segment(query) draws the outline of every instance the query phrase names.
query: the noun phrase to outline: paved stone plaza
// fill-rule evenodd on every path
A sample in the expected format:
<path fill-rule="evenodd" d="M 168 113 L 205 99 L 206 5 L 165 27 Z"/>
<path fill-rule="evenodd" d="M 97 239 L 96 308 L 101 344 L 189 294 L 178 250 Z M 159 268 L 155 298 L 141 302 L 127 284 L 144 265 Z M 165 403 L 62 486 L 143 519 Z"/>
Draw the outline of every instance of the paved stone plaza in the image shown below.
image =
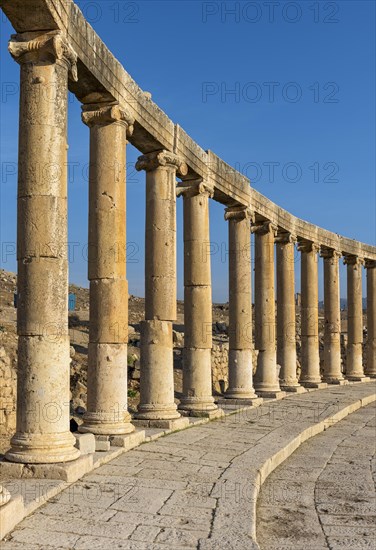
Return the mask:
<path fill-rule="evenodd" d="M 370 525 L 374 511 L 375 498 L 370 461 L 374 454 L 375 410 L 373 403 L 333 425 L 342 416 L 375 399 L 375 382 L 326 389 L 269 401 L 227 417 L 172 434 L 123 454 L 71 486 L 22 522 L 1 545 L 4 550 L 61 548 L 90 549 L 122 548 L 138 550 L 187 549 L 256 548 L 256 502 L 258 489 L 270 471 L 285 459 L 303 439 L 313 436 L 268 478 L 262 489 L 258 507 L 257 531 L 262 549 L 287 548 L 318 550 L 322 548 L 366 548 L 374 533 Z M 277 539 L 275 532 L 276 517 L 287 523 Z M 335 521 L 343 525 L 343 533 L 331 526 L 334 514 L 341 514 Z M 293 545 L 288 547 L 285 537 L 292 536 Z M 327 430 L 321 435 L 313 435 L 324 428 L 324 422 Z M 351 537 L 351 546 L 340 545 Z M 298 522 L 289 529 L 287 521 Z M 352 530 L 351 517 L 358 526 Z M 29 480 L 30 484 L 37 484 L 39 480 Z"/>

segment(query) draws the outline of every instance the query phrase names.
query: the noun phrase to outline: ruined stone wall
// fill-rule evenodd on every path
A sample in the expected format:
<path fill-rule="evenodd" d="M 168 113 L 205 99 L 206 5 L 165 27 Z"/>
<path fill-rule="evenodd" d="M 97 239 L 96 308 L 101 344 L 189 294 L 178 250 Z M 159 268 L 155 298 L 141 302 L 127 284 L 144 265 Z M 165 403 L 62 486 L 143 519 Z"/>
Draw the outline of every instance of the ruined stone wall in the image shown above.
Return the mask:
<path fill-rule="evenodd" d="M 0 436 L 12 434 L 15 430 L 16 422 L 16 390 L 17 378 L 15 366 L 10 357 L 5 351 L 4 347 L 0 347 Z"/>

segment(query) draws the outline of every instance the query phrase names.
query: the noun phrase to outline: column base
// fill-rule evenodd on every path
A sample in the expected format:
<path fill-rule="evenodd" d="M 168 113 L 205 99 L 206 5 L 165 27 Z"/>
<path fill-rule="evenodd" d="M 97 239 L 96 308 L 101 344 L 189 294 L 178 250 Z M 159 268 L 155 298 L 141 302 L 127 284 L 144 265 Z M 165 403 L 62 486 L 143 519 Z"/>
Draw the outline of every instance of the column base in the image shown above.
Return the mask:
<path fill-rule="evenodd" d="M 300 381 L 301 385 L 308 389 L 322 389 L 327 388 L 328 384 L 326 382 L 322 382 L 304 381 Z"/>
<path fill-rule="evenodd" d="M 84 423 L 77 429 L 81 433 L 91 433 L 95 435 L 123 435 L 131 433 L 136 429 L 130 422 L 131 416 L 127 413 L 122 420 L 123 421 L 114 422 L 114 413 L 108 413 L 105 415 L 102 413 L 95 413 L 89 412 L 84 415 Z"/>
<path fill-rule="evenodd" d="M 286 392 L 280 390 L 276 391 L 262 390 L 256 390 L 257 395 L 262 398 L 271 399 L 282 399 L 286 396 Z"/>
<path fill-rule="evenodd" d="M 372 379 L 368 376 L 362 375 L 348 375 L 350 376 L 346 376 L 346 380 L 350 381 L 351 382 L 367 382 L 371 380 Z"/>
<path fill-rule="evenodd" d="M 136 427 L 155 428 L 167 429 L 172 430 L 180 430 L 185 428 L 189 426 L 189 418 L 183 417 L 179 415 L 179 417 L 174 419 L 147 419 L 135 418 L 133 421 Z"/>
<path fill-rule="evenodd" d="M 348 380 L 347 380 L 343 378 L 328 378 L 324 377 L 323 380 L 323 382 L 327 383 L 329 385 L 344 385 L 348 384 Z"/>
<path fill-rule="evenodd" d="M 294 385 L 288 386 L 290 385 L 285 385 L 281 384 L 281 390 L 285 392 L 292 393 L 305 393 L 306 389 L 302 386 L 298 384 L 299 385 Z"/>
<path fill-rule="evenodd" d="M 180 418 L 180 414 L 175 403 L 169 404 L 147 404 L 138 404 L 138 412 L 134 415 L 133 422 L 134 424 L 136 420 L 143 420 L 152 421 L 156 420 L 167 421 L 175 420 Z"/>
<path fill-rule="evenodd" d="M 11 449 L 5 455 L 6 460 L 10 462 L 37 464 L 51 464 L 72 461 L 80 457 L 80 452 L 75 446 L 75 437 L 69 432 L 54 434 L 29 434 L 16 432 L 11 441 Z"/>
<path fill-rule="evenodd" d="M 210 420 L 222 417 L 224 416 L 224 411 L 217 407 L 215 409 L 207 410 L 203 409 L 201 410 L 197 409 L 193 410 L 181 410 L 181 413 L 183 417 L 193 417 L 197 418 L 201 417 L 203 418 L 207 418 Z"/>
<path fill-rule="evenodd" d="M 262 404 L 263 400 L 263 399 L 259 397 L 255 394 L 255 397 L 251 398 L 230 398 L 226 396 L 225 397 L 221 397 L 216 401 L 218 405 L 227 406 L 233 406 L 241 408 L 241 407 L 248 406 L 257 406 Z"/>
<path fill-rule="evenodd" d="M 178 411 L 184 416 L 203 417 L 210 418 L 214 418 L 221 415 L 220 413 L 218 416 L 218 408 L 214 401 L 214 399 L 211 395 L 210 397 L 201 399 L 196 397 L 183 397 L 178 407 Z"/>
<path fill-rule="evenodd" d="M 240 400 L 246 399 L 251 400 L 257 398 L 257 396 L 254 390 L 244 390 L 240 388 L 228 388 L 225 393 L 224 396 L 225 399 Z"/>

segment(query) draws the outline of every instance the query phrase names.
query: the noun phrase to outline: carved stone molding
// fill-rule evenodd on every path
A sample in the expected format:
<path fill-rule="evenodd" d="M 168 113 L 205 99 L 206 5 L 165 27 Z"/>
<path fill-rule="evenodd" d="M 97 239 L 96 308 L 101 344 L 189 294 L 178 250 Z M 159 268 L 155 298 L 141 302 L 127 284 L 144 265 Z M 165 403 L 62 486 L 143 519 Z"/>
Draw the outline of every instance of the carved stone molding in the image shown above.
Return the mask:
<path fill-rule="evenodd" d="M 29 32 L 12 35 L 7 48 L 15 61 L 21 64 L 23 63 L 54 62 L 64 59 L 67 63 L 69 68 L 69 75 L 72 80 L 78 81 L 77 70 L 77 55 L 68 43 L 66 38 L 61 30 L 42 32 Z"/>
<path fill-rule="evenodd" d="M 354 255 L 345 254 L 343 263 L 346 265 L 352 265 L 354 266 L 359 265 L 363 265 L 364 263 L 364 259 L 358 256 Z"/>
<path fill-rule="evenodd" d="M 245 206 L 233 206 L 226 208 L 225 212 L 224 217 L 226 221 L 231 220 L 242 221 L 240 220 L 249 219 L 251 223 L 254 219 L 254 214 L 249 207 Z"/>
<path fill-rule="evenodd" d="M 156 169 L 160 167 L 168 166 L 176 169 L 177 173 L 183 176 L 187 175 L 188 171 L 188 167 L 186 163 L 177 155 L 169 151 L 165 150 L 160 150 L 143 155 L 139 157 L 135 167 L 137 171 L 145 170 L 146 171 L 151 171 Z"/>
<path fill-rule="evenodd" d="M 371 269 L 376 268 L 376 260 L 372 260 L 366 259 L 365 262 L 365 268 L 367 269 Z"/>
<path fill-rule="evenodd" d="M 297 239 L 296 235 L 288 231 L 280 230 L 278 230 L 275 240 L 276 244 L 295 244 L 297 240 Z"/>
<path fill-rule="evenodd" d="M 177 196 L 181 196 L 181 195 L 185 198 L 190 198 L 199 195 L 205 195 L 209 197 L 209 198 L 213 198 L 214 194 L 214 187 L 208 183 L 203 181 L 202 178 L 195 180 L 186 180 L 182 183 L 177 186 Z"/>
<path fill-rule="evenodd" d="M 325 259 L 335 259 L 337 260 L 342 257 L 342 253 L 338 250 L 333 249 L 324 247 L 320 247 L 320 257 L 321 257 Z"/>
<path fill-rule="evenodd" d="M 83 123 L 90 127 L 97 125 L 104 125 L 116 122 L 124 122 L 127 126 L 127 134 L 128 136 L 132 135 L 133 131 L 134 118 L 131 115 L 128 110 L 121 108 L 117 103 L 107 104 L 102 104 L 99 103 L 95 104 L 84 105 L 82 108 L 82 119 Z"/>
<path fill-rule="evenodd" d="M 315 242 L 302 239 L 298 239 L 298 246 L 297 244 L 298 251 L 305 253 L 309 253 L 312 252 L 317 254 L 319 252 L 320 248 L 319 244 L 315 243 Z"/>
<path fill-rule="evenodd" d="M 272 233 L 274 236 L 274 238 L 277 234 L 278 229 L 277 225 L 268 220 L 263 222 L 259 222 L 253 225 L 251 229 L 252 233 L 255 233 L 261 235 L 269 233 Z"/>

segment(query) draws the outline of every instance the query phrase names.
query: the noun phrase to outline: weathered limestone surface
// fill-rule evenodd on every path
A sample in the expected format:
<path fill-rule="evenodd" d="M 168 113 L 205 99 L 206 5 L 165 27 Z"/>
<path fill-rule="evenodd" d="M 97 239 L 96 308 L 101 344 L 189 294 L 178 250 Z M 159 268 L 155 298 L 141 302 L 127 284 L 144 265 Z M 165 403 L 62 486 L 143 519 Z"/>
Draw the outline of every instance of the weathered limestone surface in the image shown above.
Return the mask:
<path fill-rule="evenodd" d="M 95 104 L 85 106 L 82 115 L 83 122 L 90 127 L 89 217 L 88 262 L 88 275 L 90 282 L 90 322 L 88 356 L 88 393 L 87 410 L 80 431 L 103 435 L 125 434 L 134 431 L 127 408 L 127 353 L 128 331 L 128 287 L 126 275 L 126 152 L 127 132 L 131 134 L 133 121 L 129 114 L 121 110 L 117 105 Z"/>
<path fill-rule="evenodd" d="M 318 320 L 318 252 L 319 248 L 315 243 L 303 241 L 300 241 L 298 247 L 301 252 L 301 293 L 302 297 L 301 314 L 302 371 L 301 372 L 300 383 L 307 387 L 317 387 L 321 383 L 319 349 Z"/>
<path fill-rule="evenodd" d="M 253 376 L 252 353 L 253 346 L 252 335 L 252 306 L 251 283 L 251 233 L 250 226 L 252 217 L 250 210 L 244 207 L 235 206 L 226 209 L 225 218 L 228 222 L 229 248 L 229 362 L 228 366 L 229 386 L 224 397 L 232 399 L 257 399 L 253 386 Z"/>
<path fill-rule="evenodd" d="M 257 367 L 254 382 L 256 392 L 263 397 L 275 397 L 280 390 L 277 367 L 276 352 L 275 302 L 274 281 L 274 243 L 276 227 L 269 222 L 251 227 L 255 234 L 255 346 L 258 351 Z"/>
<path fill-rule="evenodd" d="M 345 256 L 345 263 L 347 266 L 347 296 L 348 318 L 348 335 L 346 365 L 346 378 L 349 380 L 361 380 L 364 376 L 362 356 L 363 332 L 363 316 L 362 293 L 362 266 L 364 262 L 361 258 L 353 256 Z"/>
<path fill-rule="evenodd" d="M 325 315 L 324 338 L 324 374 L 323 378 L 324 382 L 337 384 L 344 380 L 341 369 L 341 324 L 340 301 L 339 270 L 339 263 L 340 253 L 331 249 L 323 249 L 320 254 L 324 259 L 324 303 Z"/>
<path fill-rule="evenodd" d="M 187 174 L 187 166 L 177 156 L 166 151 L 158 151 L 141 157 L 136 164 L 136 170 L 146 170 L 146 208 L 145 257 L 145 320 L 141 324 L 141 363 L 140 402 L 137 416 L 138 420 L 157 423 L 161 427 L 160 421 L 169 421 L 180 418 L 174 399 L 172 321 L 176 319 L 176 173 Z"/>
<path fill-rule="evenodd" d="M 303 389 L 298 382 L 297 377 L 296 332 L 295 289 L 295 246 L 296 238 L 291 233 L 281 232 L 277 235 L 276 242 L 277 276 L 277 362 L 280 367 L 280 374 L 279 374 L 281 389 L 287 391 L 292 391 L 297 392 Z"/>
<path fill-rule="evenodd" d="M 367 277 L 367 368 L 366 375 L 372 377 L 376 377 L 376 261 L 366 261 Z"/>
<path fill-rule="evenodd" d="M 61 462 L 73 460 L 79 456 L 79 452 L 74 446 L 74 438 L 69 430 L 69 350 L 67 298 L 68 290 L 68 268 L 66 251 L 67 233 L 67 140 L 67 110 L 68 72 L 76 78 L 75 55 L 60 32 L 46 33 L 28 33 L 13 36 L 9 45 L 10 53 L 21 66 L 18 193 L 18 238 L 17 251 L 19 280 L 18 321 L 18 349 L 17 430 L 11 441 L 12 448 L 6 455 L 9 460 L 17 462 Z"/>
<path fill-rule="evenodd" d="M 210 256 L 208 247 L 210 243 L 209 222 L 209 199 L 213 194 L 212 189 L 201 180 L 190 182 L 185 182 L 184 187 L 178 188 L 178 193 L 183 195 L 184 209 L 184 314 L 185 331 L 183 366 L 183 395 L 178 409 L 197 415 L 213 415 L 217 410 L 212 393 L 211 355 L 212 341 L 212 312 Z"/>

